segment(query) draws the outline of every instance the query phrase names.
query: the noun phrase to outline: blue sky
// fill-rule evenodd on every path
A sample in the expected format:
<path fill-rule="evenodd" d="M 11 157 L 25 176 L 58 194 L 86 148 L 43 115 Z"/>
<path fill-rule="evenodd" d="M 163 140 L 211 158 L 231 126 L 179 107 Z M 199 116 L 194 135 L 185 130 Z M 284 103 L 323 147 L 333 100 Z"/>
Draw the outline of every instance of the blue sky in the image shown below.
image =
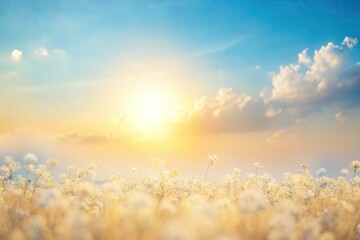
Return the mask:
<path fill-rule="evenodd" d="M 109 1 L 105 4 L 101 1 L 2 1 L 0 25 L 0 49 L 3 54 L 15 48 L 31 51 L 32 48 L 43 46 L 65 50 L 71 57 L 69 66 L 63 68 L 64 77 L 69 78 L 86 79 L 99 77 L 111 67 L 111 59 L 125 57 L 137 48 L 148 47 L 157 48 L 163 44 L 167 44 L 177 51 L 186 52 L 199 52 L 225 45 L 239 38 L 244 38 L 229 48 L 200 56 L 205 63 L 199 67 L 213 73 L 219 70 L 226 71 L 226 76 L 217 85 L 229 85 L 253 92 L 257 91 L 264 85 L 269 85 L 270 81 L 266 76 L 267 72 L 277 70 L 280 65 L 296 61 L 296 53 L 306 48 L 314 49 L 330 41 L 339 42 L 346 36 L 357 36 L 360 31 L 359 15 L 360 3 L 356 1 L 205 1 Z M 36 67 L 23 70 L 33 73 L 36 83 L 46 81 L 37 75 L 38 69 Z M 356 61 L 359 55 L 359 49 L 355 49 L 351 60 Z M 55 81 L 63 75 L 58 71 L 55 76 L 50 77 Z M 254 71 L 255 64 L 261 66 L 261 72 Z"/>
<path fill-rule="evenodd" d="M 258 160 L 265 154 L 275 159 L 304 155 L 323 160 L 331 157 L 332 161 L 358 156 L 360 110 L 360 49 L 357 42 L 360 37 L 360 1 L 354 1 L 152 1 L 109 1 L 71 0 L 55 1 L 37 0 L 32 1 L 2 0 L 0 11 L 0 133 L 20 128 L 36 130 L 66 142 L 112 142 L 112 134 L 123 137 L 130 131 L 142 131 L 157 119 L 157 126 L 152 129 L 161 139 L 168 134 L 176 138 L 186 137 L 189 132 L 204 138 L 201 152 L 196 157 L 208 154 L 209 149 L 234 159 L 240 148 L 248 158 Z M 43 151 L 39 146 L 23 146 L 19 143 L 20 152 L 33 148 Z M 193 151 L 196 145 L 182 144 L 188 151 Z M 266 150 L 261 154 L 255 149 L 260 146 Z M 251 143 L 243 142 L 245 134 Z M 335 153 L 328 153 L 328 148 L 335 149 Z M 171 123 L 159 118 L 171 118 Z M 346 146 L 339 144 L 339 139 L 347 144 Z M 217 142 L 227 142 L 226 147 Z M 273 146 L 274 141 L 282 146 Z M 140 119 L 148 117 L 147 122 Z M 163 150 L 172 146 L 163 146 Z"/>

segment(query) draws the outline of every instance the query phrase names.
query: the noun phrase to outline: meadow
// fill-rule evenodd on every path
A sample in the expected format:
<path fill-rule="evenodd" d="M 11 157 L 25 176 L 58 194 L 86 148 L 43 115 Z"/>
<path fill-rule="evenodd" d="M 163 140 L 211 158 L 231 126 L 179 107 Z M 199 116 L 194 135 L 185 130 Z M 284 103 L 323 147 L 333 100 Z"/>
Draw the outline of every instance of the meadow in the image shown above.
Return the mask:
<path fill-rule="evenodd" d="M 86 168 L 78 168 L 72 166 L 56 180 L 52 173 L 57 164 L 56 160 L 48 160 L 45 165 L 38 163 L 38 158 L 29 152 L 21 161 L 8 156 L 3 159 L 0 172 L 0 239 L 122 239 L 157 239 L 176 240 L 209 239 L 225 240 L 236 239 L 267 239 L 271 240 L 290 239 L 318 239 L 322 240 L 343 239 L 360 239 L 360 177 L 356 175 L 360 170 L 360 161 L 353 161 L 347 169 L 339 170 L 339 178 L 330 178 L 325 176 L 325 169 L 320 169 L 313 177 L 306 164 L 301 165 L 297 173 L 285 173 L 282 179 L 278 180 L 266 173 L 260 164 L 255 163 L 253 173 L 244 173 L 239 169 L 235 169 L 220 181 L 214 182 L 206 179 L 209 171 L 216 171 L 217 163 L 217 156 L 210 156 L 208 166 L 204 166 L 204 175 L 200 177 L 183 178 L 179 172 L 166 170 L 162 161 L 158 160 L 154 163 L 157 167 L 156 172 L 139 177 L 136 168 L 127 169 L 134 177 L 126 179 L 121 175 L 111 176 L 105 181 L 98 181 L 96 177 L 97 166 L 92 163 Z"/>

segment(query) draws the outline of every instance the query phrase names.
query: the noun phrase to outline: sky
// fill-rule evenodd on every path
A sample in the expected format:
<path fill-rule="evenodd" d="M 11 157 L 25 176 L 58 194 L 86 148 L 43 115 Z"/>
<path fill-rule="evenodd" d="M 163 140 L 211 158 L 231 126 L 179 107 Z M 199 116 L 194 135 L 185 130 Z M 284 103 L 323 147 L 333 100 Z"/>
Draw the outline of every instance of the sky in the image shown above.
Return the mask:
<path fill-rule="evenodd" d="M 276 174 L 286 171 L 296 171 L 300 163 L 307 162 L 314 171 L 320 167 L 325 167 L 331 176 L 337 176 L 341 168 L 348 167 L 351 161 L 360 158 L 360 49 L 357 42 L 360 37 L 360 1 L 186 1 L 147 1 L 33 0 L 29 1 L 3 0 L 0 11 L 0 157 L 12 155 L 20 159 L 27 152 L 35 152 L 41 159 L 56 158 L 60 163 L 60 168 L 70 164 L 84 165 L 91 161 L 123 171 L 133 166 L 148 172 L 156 158 L 164 159 L 170 168 L 178 168 L 185 174 L 201 175 L 207 164 L 207 156 L 217 154 L 219 158 L 217 169 L 213 176 L 220 176 L 235 167 L 251 171 L 253 162 L 260 162 L 268 172 Z"/>

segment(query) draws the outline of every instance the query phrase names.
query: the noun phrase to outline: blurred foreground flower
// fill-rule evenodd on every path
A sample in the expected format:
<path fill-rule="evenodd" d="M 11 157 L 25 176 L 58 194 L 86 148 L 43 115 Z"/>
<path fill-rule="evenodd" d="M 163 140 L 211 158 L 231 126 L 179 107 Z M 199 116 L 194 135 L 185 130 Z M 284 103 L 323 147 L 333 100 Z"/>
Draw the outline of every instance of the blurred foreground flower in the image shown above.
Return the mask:
<path fill-rule="evenodd" d="M 91 164 L 85 168 L 70 166 L 66 172 L 61 174 L 60 181 L 55 181 L 48 168 L 53 164 L 38 164 L 34 160 L 28 161 L 22 166 L 8 155 L 0 169 L 0 239 L 28 239 L 32 240 L 43 239 L 102 239 L 106 240 L 115 239 L 167 239 L 218 239 L 255 239 L 310 239 L 359 239 L 360 233 L 358 207 L 360 200 L 360 178 L 356 176 L 349 181 L 343 177 L 333 178 L 327 177 L 315 178 L 310 172 L 307 165 L 302 165 L 299 173 L 285 173 L 283 179 L 277 179 L 266 173 L 259 175 L 244 173 L 236 167 L 219 182 L 205 182 L 208 170 L 217 161 L 217 155 L 211 155 L 208 160 L 208 168 L 204 179 L 197 177 L 179 177 L 179 172 L 165 169 L 141 176 L 132 177 L 128 180 L 119 173 L 114 176 L 109 176 L 107 180 L 95 180 L 97 165 Z M 350 164 L 355 173 L 360 171 L 359 162 L 355 161 Z M 322 177 L 326 171 L 321 167 L 316 173 Z M 258 162 L 254 164 L 256 172 L 263 168 Z M 345 176 L 349 171 L 342 168 L 341 173 Z M 137 173 L 137 168 L 130 168 L 131 173 Z M 27 174 L 22 178 L 21 173 Z"/>
<path fill-rule="evenodd" d="M 207 167 L 204 179 L 206 181 L 208 173 L 209 170 L 211 165 L 215 164 L 217 162 L 218 156 L 216 155 L 212 155 L 208 157 L 209 163 L 208 167 Z"/>

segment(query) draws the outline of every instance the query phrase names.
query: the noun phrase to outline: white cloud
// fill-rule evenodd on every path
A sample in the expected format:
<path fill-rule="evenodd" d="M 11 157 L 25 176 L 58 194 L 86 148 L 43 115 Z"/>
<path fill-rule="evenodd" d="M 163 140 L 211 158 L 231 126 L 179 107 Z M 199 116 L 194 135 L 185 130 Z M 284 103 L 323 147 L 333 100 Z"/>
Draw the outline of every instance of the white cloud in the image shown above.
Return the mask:
<path fill-rule="evenodd" d="M 194 108 L 192 112 L 190 113 L 191 117 L 197 117 L 202 115 L 206 115 L 210 116 L 217 117 L 232 110 L 240 111 L 253 99 L 249 96 L 244 94 L 239 94 L 234 91 L 230 88 L 220 88 L 217 95 L 215 99 L 209 98 L 205 96 L 202 97 L 195 102 Z"/>
<path fill-rule="evenodd" d="M 319 50 L 315 50 L 312 59 L 307 55 L 307 49 L 298 54 L 299 63 L 306 65 L 292 64 L 280 67 L 280 71 L 272 77 L 273 88 L 272 88 L 270 100 L 281 105 L 302 107 L 307 108 L 313 108 L 334 101 L 352 101 L 353 95 L 356 95 L 356 89 L 360 91 L 360 71 L 358 65 L 349 68 L 345 65 L 348 63 L 348 55 L 341 47 L 330 42 L 326 45 L 322 46 Z"/>
<path fill-rule="evenodd" d="M 272 81 L 273 85 L 272 94 L 272 100 L 281 100 L 288 101 L 297 100 L 303 98 L 310 93 L 311 86 L 311 82 L 304 81 L 304 77 L 299 73 L 300 65 L 293 64 L 285 66 L 280 66 L 280 72 L 274 76 L 273 75 Z"/>
<path fill-rule="evenodd" d="M 357 38 L 353 38 L 346 36 L 343 41 L 342 44 L 342 45 L 346 45 L 347 47 L 351 49 L 352 48 L 358 43 L 358 39 Z"/>
<path fill-rule="evenodd" d="M 245 94 L 236 93 L 232 88 L 221 88 L 215 98 L 211 98 L 204 96 L 199 99 L 195 102 L 194 107 L 190 112 L 188 118 L 189 124 L 193 126 L 195 129 L 199 128 L 206 132 L 211 131 L 219 132 L 220 131 L 239 131 L 254 130 L 261 127 L 262 123 L 261 123 L 265 118 L 265 114 L 264 116 L 265 109 L 262 103 Z"/>
<path fill-rule="evenodd" d="M 280 108 L 274 109 L 276 108 L 271 107 L 267 110 L 266 115 L 266 116 L 271 118 L 276 116 L 280 114 L 282 111 L 282 109 Z"/>
<path fill-rule="evenodd" d="M 19 73 L 15 72 L 11 71 L 13 72 L 0 73 L 0 80 L 3 79 L 8 79 L 16 77 L 18 74 Z"/>
<path fill-rule="evenodd" d="M 212 48 L 206 49 L 198 52 L 193 55 L 196 56 L 200 56 L 224 51 L 238 44 L 248 36 L 242 36 L 240 37 L 239 37 L 223 44 L 216 46 Z"/>
<path fill-rule="evenodd" d="M 291 122 L 288 114 L 280 109 L 269 109 L 269 106 L 265 103 L 263 98 L 255 98 L 245 94 L 238 93 L 230 88 L 220 88 L 216 97 L 209 97 L 203 96 L 196 101 L 193 108 L 189 112 L 186 119 L 181 123 L 185 126 L 196 131 L 205 132 L 233 132 L 240 131 L 244 132 L 255 131 L 259 131 L 264 129 L 282 127 Z"/>
<path fill-rule="evenodd" d="M 59 58 L 63 58 L 62 59 L 67 57 L 68 55 L 68 54 L 65 50 L 61 49 L 54 49 L 51 51 L 52 55 L 53 55 Z"/>
<path fill-rule="evenodd" d="M 237 92 L 230 88 L 220 88 L 216 96 L 212 97 L 203 96 L 196 101 L 193 108 L 188 111 L 180 125 L 191 130 L 199 130 L 203 132 L 225 132 L 248 131 L 259 131 L 267 129 L 282 129 L 292 125 L 300 126 L 306 124 L 305 118 L 309 114 L 330 106 L 345 108 L 351 106 L 360 106 L 360 65 L 347 66 L 349 53 L 339 46 L 330 42 L 314 51 L 313 55 L 308 54 L 308 48 L 298 54 L 298 63 L 281 66 L 279 71 L 272 76 L 272 88 L 268 91 L 263 89 L 257 97 Z M 281 140 L 296 140 L 296 135 L 290 134 L 285 130 L 280 130 L 269 137 L 268 141 L 273 142 Z M 340 112 L 336 118 L 342 124 L 346 122 L 347 116 Z"/>
<path fill-rule="evenodd" d="M 39 48 L 35 50 L 34 53 L 35 56 L 40 58 L 41 57 L 45 57 L 49 56 L 49 53 L 47 49 L 45 48 Z"/>
<path fill-rule="evenodd" d="M 309 58 L 307 54 L 308 50 L 308 48 L 305 49 L 301 52 L 298 54 L 298 62 L 301 64 L 310 65 L 311 63 L 311 59 Z"/>
<path fill-rule="evenodd" d="M 11 54 L 12 59 L 15 61 L 20 61 L 22 57 L 23 54 L 22 51 L 18 50 L 19 49 L 14 49 Z"/>
<path fill-rule="evenodd" d="M 335 115 L 335 120 L 342 126 L 346 124 L 348 120 L 348 118 L 346 114 L 344 112 L 340 111 L 341 112 L 337 112 Z"/>
<path fill-rule="evenodd" d="M 317 81 L 317 91 L 327 90 L 331 90 L 337 84 L 336 80 L 336 76 L 341 72 L 342 68 L 347 62 L 347 58 L 346 54 L 341 47 L 337 46 L 330 42 L 326 46 L 322 46 L 319 50 L 315 50 L 313 63 L 310 67 L 310 70 L 306 73 L 305 78 L 309 81 Z"/>
<path fill-rule="evenodd" d="M 119 141 L 121 140 L 110 136 L 98 135 L 93 134 L 89 135 L 82 135 L 75 133 L 67 133 L 69 134 L 65 134 L 58 136 L 56 136 L 55 139 L 61 140 L 63 141 L 76 143 L 83 144 L 103 144 L 115 142 Z"/>
<path fill-rule="evenodd" d="M 273 143 L 292 142 L 297 140 L 297 135 L 292 133 L 289 133 L 288 130 L 284 129 L 277 131 L 271 135 L 271 136 L 267 138 L 267 142 L 272 143 Z"/>
<path fill-rule="evenodd" d="M 302 126 L 307 124 L 307 121 L 303 119 L 299 118 L 295 120 L 295 124 L 298 126 Z"/>
<path fill-rule="evenodd" d="M 255 65 L 254 68 L 257 70 L 261 70 L 261 67 L 259 65 Z"/>

